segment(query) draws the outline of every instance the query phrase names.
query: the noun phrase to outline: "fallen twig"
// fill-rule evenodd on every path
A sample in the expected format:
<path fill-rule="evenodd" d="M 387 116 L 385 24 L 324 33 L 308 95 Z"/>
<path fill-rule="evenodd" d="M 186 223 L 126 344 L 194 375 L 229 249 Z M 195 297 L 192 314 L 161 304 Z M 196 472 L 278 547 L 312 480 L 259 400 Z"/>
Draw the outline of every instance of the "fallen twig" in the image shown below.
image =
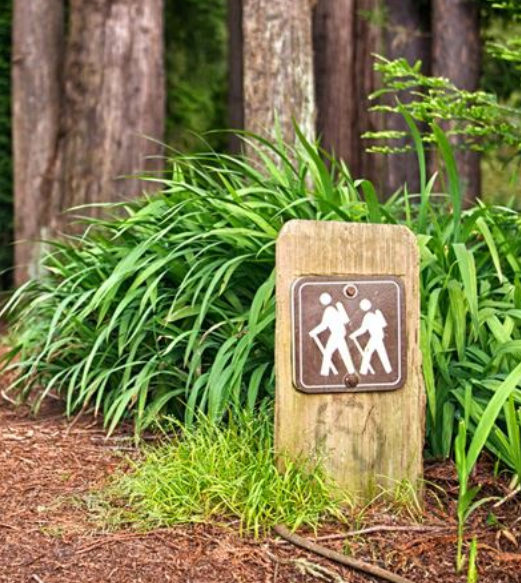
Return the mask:
<path fill-rule="evenodd" d="M 277 534 L 295 545 L 336 562 L 344 565 L 356 570 L 369 574 L 394 583 L 412 583 L 410 580 L 395 574 L 387 570 L 341 554 L 337 552 L 314 543 L 305 538 L 290 532 L 288 528 L 282 525 L 278 525 L 273 528 Z"/>
<path fill-rule="evenodd" d="M 370 527 L 363 529 L 328 535 L 321 536 L 314 539 L 315 541 L 319 541 L 342 540 L 349 537 L 357 536 L 379 532 L 438 532 L 442 530 L 445 530 L 450 527 L 434 526 L 404 526 L 382 525 L 378 525 L 376 526 Z"/>
<path fill-rule="evenodd" d="M 496 509 L 500 507 L 504 504 L 512 499 L 518 495 L 521 491 L 521 486 L 519 486 L 513 490 L 506 496 L 501 499 L 492 506 L 492 508 Z"/>

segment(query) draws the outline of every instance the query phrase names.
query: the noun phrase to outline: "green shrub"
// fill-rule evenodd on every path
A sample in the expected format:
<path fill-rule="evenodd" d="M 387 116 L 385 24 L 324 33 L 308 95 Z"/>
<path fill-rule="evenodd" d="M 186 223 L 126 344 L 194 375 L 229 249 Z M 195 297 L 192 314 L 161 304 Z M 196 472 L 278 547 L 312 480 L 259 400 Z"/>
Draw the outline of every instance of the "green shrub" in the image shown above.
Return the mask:
<path fill-rule="evenodd" d="M 226 0 L 165 0 L 165 45 L 167 98 L 166 103 L 166 127 L 165 140 L 167 144 L 183 152 L 192 152 L 207 148 L 207 144 L 220 151 L 226 147 L 226 139 L 223 133 L 206 134 L 204 142 L 200 137 L 202 133 L 226 126 L 227 56 Z"/>
<path fill-rule="evenodd" d="M 45 261 L 50 274 L 41 282 L 32 282 L 14 295 L 10 305 L 16 312 L 18 341 L 9 356 L 20 373 L 17 384 L 26 396 L 39 386 L 45 387 L 39 399 L 55 388 L 66 400 L 68 414 L 90 405 L 103 413 L 110 431 L 124 417 L 132 416 L 138 432 L 165 413 L 191 422 L 195 411 L 206 411 L 211 419 L 219 419 L 232 402 L 250 410 L 273 393 L 274 321 L 274 253 L 276 237 L 284 223 L 291 219 L 308 219 L 398 223 L 408 225 L 417 235 L 421 254 L 422 346 L 427 399 L 428 445 L 432 454 L 450 455 L 456 419 L 466 412 L 471 434 L 482 411 L 506 376 L 519 363 L 521 352 L 521 284 L 520 280 L 521 224 L 519 214 L 507 208 L 481 205 L 462 211 L 459 178 L 447 138 L 436 125 L 432 129 L 447 171 L 447 194 L 432 193 L 433 180 L 427 181 L 422 141 L 412 119 L 404 112 L 416 142 L 421 178 L 421 192 L 379 203 L 370 182 L 353 180 L 344 165 L 332 160 L 326 166 L 319 150 L 302 139 L 296 149 L 249 139 L 257 153 L 257 162 L 215 153 L 176 158 L 171 176 L 162 179 L 162 193 L 124 206 L 126 217 L 91 223 L 83 238 L 56 245 Z M 516 387 L 512 397 L 519 406 L 521 391 Z M 506 429 L 503 411 L 497 425 Z"/>
<path fill-rule="evenodd" d="M 242 414 L 232 416 L 225 427 L 204 417 L 198 424 L 196 429 L 182 427 L 179 439 L 160 447 L 151 448 L 145 452 L 145 459 L 136 464 L 131 473 L 117 477 L 108 493 L 112 502 L 111 507 L 117 510 L 119 500 L 125 500 L 125 509 L 114 516 L 117 521 L 133 522 L 135 526 L 147 528 L 169 526 L 180 523 L 204 522 L 234 518 L 240 520 L 241 530 L 250 531 L 257 535 L 263 530 L 281 523 L 297 528 L 304 525 L 316 527 L 321 519 L 343 519 L 343 509 L 352 502 L 326 479 L 320 467 L 286 462 L 284 471 L 279 473 L 274 464 L 274 459 L 271 415 L 262 412 L 254 417 Z"/>

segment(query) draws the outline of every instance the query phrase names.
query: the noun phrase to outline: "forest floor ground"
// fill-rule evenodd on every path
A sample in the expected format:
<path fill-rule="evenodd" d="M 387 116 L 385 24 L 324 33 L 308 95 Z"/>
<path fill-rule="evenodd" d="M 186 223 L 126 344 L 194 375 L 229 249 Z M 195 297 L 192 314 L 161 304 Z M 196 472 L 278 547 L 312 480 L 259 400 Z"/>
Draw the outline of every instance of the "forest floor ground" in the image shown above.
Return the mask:
<path fill-rule="evenodd" d="M 128 458 L 140 455 L 133 447 L 131 436 L 123 431 L 106 440 L 100 423 L 86 415 L 71 423 L 64 418 L 62 405 L 57 401 L 47 401 L 35 418 L 26 406 L 16 408 L 0 396 L 0 583 L 96 583 L 165 582 L 208 583 L 226 582 L 293 583 L 320 581 L 359 583 L 380 580 L 371 578 L 296 548 L 273 535 L 256 540 L 239 534 L 236 526 L 192 525 L 141 533 L 126 529 L 112 530 L 100 523 L 99 510 L 94 514 L 92 508 L 98 492 L 117 469 L 128 466 Z M 330 524 L 318 532 L 320 544 L 339 551 L 348 549 L 357 558 L 384 567 L 413 581 L 466 582 L 466 575 L 454 575 L 456 542 L 455 503 L 457 492 L 457 481 L 452 463 L 429 463 L 426 468 L 426 500 L 421 522 L 407 510 L 376 503 L 360 515 L 356 529 L 374 529 L 364 534 L 346 536 L 346 526 Z M 468 525 L 466 541 L 477 535 L 479 581 L 490 583 L 521 582 L 521 501 L 514 498 L 493 511 L 490 504 L 476 512 Z M 505 496 L 506 482 L 492 476 L 492 465 L 485 463 L 480 466 L 475 480 L 483 485 L 483 495 Z M 313 565 L 321 565 L 326 571 L 317 572 Z M 315 534 L 302 533 L 312 540 Z"/>

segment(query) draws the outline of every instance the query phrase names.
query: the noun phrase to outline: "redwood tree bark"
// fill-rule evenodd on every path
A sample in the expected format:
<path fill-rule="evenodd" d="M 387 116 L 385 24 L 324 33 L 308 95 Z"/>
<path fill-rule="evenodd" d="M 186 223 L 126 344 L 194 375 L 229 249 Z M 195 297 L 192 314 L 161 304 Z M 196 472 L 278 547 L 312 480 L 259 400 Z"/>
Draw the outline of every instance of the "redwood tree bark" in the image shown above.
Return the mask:
<path fill-rule="evenodd" d="M 356 81 L 355 96 L 357 101 L 356 124 L 356 132 L 359 139 L 357 150 L 358 161 L 355 167 L 360 177 L 368 179 L 374 183 L 378 193 L 384 199 L 386 188 L 386 173 L 385 168 L 386 160 L 384 156 L 379 154 L 369 154 L 366 150 L 369 145 L 368 141 L 361 138 L 364 133 L 378 131 L 384 127 L 384 119 L 383 114 L 369 111 L 370 106 L 369 95 L 379 87 L 379 82 L 374 69 L 374 54 L 383 54 L 383 27 L 382 16 L 383 4 L 382 0 L 357 0 L 356 5 L 355 38 L 355 77 Z"/>
<path fill-rule="evenodd" d="M 140 194 L 144 185 L 137 180 L 115 180 L 119 177 L 161 167 L 161 160 L 147 158 L 161 153 L 161 147 L 144 136 L 160 140 L 164 137 L 163 0 L 70 0 L 68 7 L 67 39 L 64 41 L 63 0 L 15 0 L 13 68 L 13 110 L 15 173 L 15 237 L 19 242 L 16 247 L 16 284 L 38 275 L 37 267 L 41 252 L 37 239 L 71 231 L 71 216 L 63 212 L 73 206 L 126 199 Z"/>
<path fill-rule="evenodd" d="M 366 132 L 380 130 L 385 127 L 391 129 L 405 129 L 404 121 L 398 118 L 385 117 L 369 110 L 371 104 L 368 99 L 369 94 L 379 88 L 379 80 L 374 71 L 374 53 L 385 54 L 391 59 L 403 57 L 413 62 L 419 59 L 429 62 L 429 39 L 426 33 L 428 25 L 425 8 L 420 6 L 416 0 L 318 0 L 314 17 L 315 74 L 317 102 L 317 130 L 326 149 L 345 161 L 353 175 L 371 179 L 384 198 L 408 181 L 410 190 L 418 187 L 417 164 L 411 156 L 386 157 L 367 153 L 368 142 L 360 137 Z"/>
<path fill-rule="evenodd" d="M 317 130 L 324 148 L 345 161 L 353 173 L 357 171 L 359 141 L 357 133 L 357 101 L 353 92 L 356 86 L 355 69 L 355 40 L 356 0 L 318 0 L 314 13 L 313 30 L 313 40 L 315 51 L 315 79 L 317 110 Z"/>
<path fill-rule="evenodd" d="M 310 0 L 243 0 L 243 59 L 244 81 L 244 123 L 247 130 L 269 136 L 273 136 L 275 124 L 277 119 L 283 138 L 289 142 L 294 141 L 293 118 L 308 138 L 314 137 L 315 109 L 313 69 L 312 22 L 312 9 Z"/>
<path fill-rule="evenodd" d="M 481 62 L 480 53 L 481 47 L 479 21 L 479 3 L 475 0 L 432 0 L 433 65 L 433 75 L 447 77 L 459 88 L 473 91 L 478 88 Z M 459 150 L 455 153 L 459 171 L 464 183 L 467 204 L 480 194 L 480 158 L 479 153 Z M 457 144 L 459 140 L 453 140 Z"/>
<path fill-rule="evenodd" d="M 38 240 L 46 236 L 45 225 L 41 218 L 50 202 L 49 196 L 44 187 L 51 163 L 55 155 L 61 99 L 60 92 L 60 72 L 62 67 L 63 39 L 63 9 L 62 0 L 15 0 L 13 15 L 12 97 L 13 119 L 13 128 L 15 235 L 15 282 L 18 286 L 29 277 L 37 277 L 41 249 Z"/>
<path fill-rule="evenodd" d="M 422 60 L 422 71 L 425 75 L 430 73 L 431 58 L 430 35 L 429 29 L 430 23 L 428 7 L 417 0 L 386 0 L 388 19 L 385 32 L 385 56 L 390 59 L 404 58 L 413 65 L 417 60 Z M 407 183 L 409 193 L 419 192 L 419 174 L 416 153 L 395 154 L 387 157 L 387 172 L 386 187 L 389 195 Z M 387 129 L 399 131 L 408 131 L 407 125 L 401 116 L 388 116 L 385 120 L 385 125 Z M 392 142 L 399 147 L 411 142 L 409 138 Z M 407 94 L 399 97 L 403 102 L 407 102 Z"/>
<path fill-rule="evenodd" d="M 319 0 L 315 9 L 314 28 L 315 72 L 318 116 L 317 129 L 325 149 L 345 161 L 352 175 L 370 179 L 381 188 L 385 174 L 382 170 L 383 156 L 370 155 L 364 150 L 369 144 L 360 137 L 365 131 L 373 131 L 381 127 L 381 115 L 367 111 L 370 106 L 368 95 L 377 88 L 377 80 L 373 68 L 374 60 L 373 53 L 381 52 L 382 42 L 382 26 L 371 19 L 381 11 L 381 0 Z"/>
<path fill-rule="evenodd" d="M 144 185 L 135 179 L 115 180 L 142 170 L 152 170 L 161 167 L 160 160 L 145 158 L 161 155 L 161 147 L 146 138 L 162 139 L 164 127 L 163 0 L 70 0 L 70 18 L 64 72 L 64 96 L 59 140 L 55 168 L 51 210 L 49 221 L 53 233 L 68 229 L 70 217 L 62 213 L 72 206 L 126 199 L 139 195 Z"/>

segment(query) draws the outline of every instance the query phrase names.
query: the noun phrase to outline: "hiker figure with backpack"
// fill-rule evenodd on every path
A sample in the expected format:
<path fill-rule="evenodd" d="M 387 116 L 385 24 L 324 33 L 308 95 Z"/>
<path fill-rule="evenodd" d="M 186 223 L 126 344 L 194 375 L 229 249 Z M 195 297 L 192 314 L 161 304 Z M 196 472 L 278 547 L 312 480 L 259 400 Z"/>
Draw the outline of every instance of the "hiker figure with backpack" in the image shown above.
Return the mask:
<path fill-rule="evenodd" d="M 356 342 L 357 338 L 367 333 L 369 338 L 362 352 L 362 360 L 360 370 L 360 375 L 367 375 L 369 371 L 374 374 L 374 370 L 371 365 L 371 361 L 374 354 L 377 354 L 386 373 L 392 372 L 392 368 L 385 345 L 385 329 L 387 326 L 387 322 L 382 312 L 378 309 L 371 311 L 372 305 L 371 301 L 365 298 L 360 301 L 360 308 L 366 313 L 359 328 L 350 335 L 350 339 Z"/>
<path fill-rule="evenodd" d="M 325 308 L 321 323 L 309 332 L 309 336 L 315 341 L 322 354 L 322 363 L 320 373 L 323 376 L 328 376 L 332 373 L 337 376 L 338 371 L 333 362 L 333 356 L 338 352 L 349 374 L 354 374 L 355 370 L 353 362 L 346 339 L 347 335 L 346 327 L 350 319 L 342 303 L 337 301 L 333 307 L 331 294 L 325 292 L 320 295 L 320 302 Z M 323 345 L 318 335 L 328 330 L 330 334 L 327 342 Z"/>

